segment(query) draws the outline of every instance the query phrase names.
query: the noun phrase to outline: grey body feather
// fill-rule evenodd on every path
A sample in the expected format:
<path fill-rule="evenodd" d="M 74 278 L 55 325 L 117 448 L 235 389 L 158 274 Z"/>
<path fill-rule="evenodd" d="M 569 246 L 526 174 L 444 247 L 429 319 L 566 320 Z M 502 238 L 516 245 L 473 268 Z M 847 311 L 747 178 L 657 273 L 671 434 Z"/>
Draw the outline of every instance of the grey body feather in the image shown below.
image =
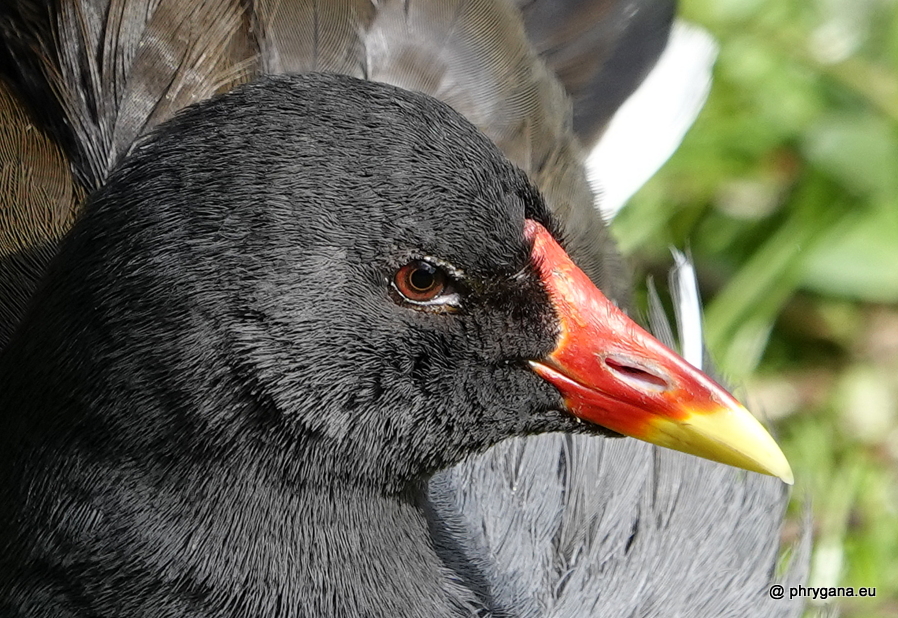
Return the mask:
<path fill-rule="evenodd" d="M 747 473 L 632 440 L 562 435 L 546 435 L 508 441 L 436 477 L 430 492 L 440 514 L 470 531 L 464 549 L 485 574 L 498 607 L 513 608 L 523 616 L 577 617 L 737 616 L 800 617 L 804 602 L 771 599 L 768 593 L 771 584 L 794 586 L 806 580 L 811 537 L 805 534 L 783 576 L 775 574 L 780 550 L 780 535 L 788 492 L 778 480 Z"/>

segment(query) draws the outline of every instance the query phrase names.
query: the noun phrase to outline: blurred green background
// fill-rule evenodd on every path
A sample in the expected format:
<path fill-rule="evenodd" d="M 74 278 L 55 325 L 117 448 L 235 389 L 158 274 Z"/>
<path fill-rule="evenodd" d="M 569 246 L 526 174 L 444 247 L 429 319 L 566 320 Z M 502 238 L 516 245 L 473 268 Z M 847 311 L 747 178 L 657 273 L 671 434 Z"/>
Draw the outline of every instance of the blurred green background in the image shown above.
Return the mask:
<path fill-rule="evenodd" d="M 643 272 L 663 281 L 671 261 L 669 246 L 692 250 L 705 305 L 708 344 L 714 358 L 754 411 L 769 418 L 796 473 L 796 503 L 809 494 L 813 507 L 815 544 L 810 585 L 876 586 L 876 599 L 839 599 L 836 604 L 845 617 L 898 617 L 898 3 L 894 0 L 682 0 L 680 16 L 709 30 L 721 45 L 709 101 L 676 154 L 633 199 L 613 224 L 617 238 Z"/>

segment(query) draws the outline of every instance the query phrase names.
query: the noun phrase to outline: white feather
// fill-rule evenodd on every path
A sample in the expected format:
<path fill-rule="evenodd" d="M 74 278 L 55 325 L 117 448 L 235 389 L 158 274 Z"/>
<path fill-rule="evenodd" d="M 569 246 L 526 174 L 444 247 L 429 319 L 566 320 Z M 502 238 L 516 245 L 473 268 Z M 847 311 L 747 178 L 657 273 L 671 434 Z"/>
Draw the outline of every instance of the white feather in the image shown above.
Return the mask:
<path fill-rule="evenodd" d="M 702 108 L 710 90 L 711 70 L 717 55 L 718 47 L 712 36 L 700 27 L 679 20 L 674 23 L 667 46 L 654 68 L 639 88 L 625 102 L 613 117 L 606 131 L 587 159 L 587 175 L 598 197 L 597 205 L 604 218 L 611 219 L 638 189 L 647 181 L 674 152 Z"/>
<path fill-rule="evenodd" d="M 704 365 L 704 346 L 701 304 L 694 267 L 689 257 L 676 249 L 672 249 L 675 265 L 670 274 L 670 285 L 678 329 L 681 354 L 689 363 L 701 370 Z"/>

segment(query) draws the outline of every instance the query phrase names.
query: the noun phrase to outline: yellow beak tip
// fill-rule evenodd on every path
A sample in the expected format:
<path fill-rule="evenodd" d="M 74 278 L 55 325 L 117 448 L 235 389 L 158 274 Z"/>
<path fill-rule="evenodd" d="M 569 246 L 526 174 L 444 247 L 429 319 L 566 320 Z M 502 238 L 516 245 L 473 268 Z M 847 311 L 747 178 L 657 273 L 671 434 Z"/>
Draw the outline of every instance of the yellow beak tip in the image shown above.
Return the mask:
<path fill-rule="evenodd" d="M 787 468 L 783 474 L 777 475 L 783 482 L 790 486 L 794 485 L 794 476 L 792 472 L 791 468 Z"/>
<path fill-rule="evenodd" d="M 771 436 L 750 412 L 741 406 L 712 411 L 691 413 L 683 420 L 672 420 L 656 417 L 652 423 L 654 431 L 652 436 L 636 436 L 655 444 L 736 467 L 776 477 L 789 485 L 794 485 L 794 475 L 784 454 Z"/>

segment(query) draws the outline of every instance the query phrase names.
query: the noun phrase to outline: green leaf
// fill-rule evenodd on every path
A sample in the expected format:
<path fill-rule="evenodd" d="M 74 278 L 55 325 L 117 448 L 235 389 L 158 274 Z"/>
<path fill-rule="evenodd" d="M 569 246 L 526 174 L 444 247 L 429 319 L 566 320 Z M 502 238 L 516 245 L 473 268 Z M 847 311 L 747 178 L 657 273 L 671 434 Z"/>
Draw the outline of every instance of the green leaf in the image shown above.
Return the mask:
<path fill-rule="evenodd" d="M 801 282 L 803 287 L 826 295 L 875 302 L 898 302 L 898 203 L 891 203 L 885 206 L 857 213 L 840 222 L 827 232 L 808 257 Z"/>

